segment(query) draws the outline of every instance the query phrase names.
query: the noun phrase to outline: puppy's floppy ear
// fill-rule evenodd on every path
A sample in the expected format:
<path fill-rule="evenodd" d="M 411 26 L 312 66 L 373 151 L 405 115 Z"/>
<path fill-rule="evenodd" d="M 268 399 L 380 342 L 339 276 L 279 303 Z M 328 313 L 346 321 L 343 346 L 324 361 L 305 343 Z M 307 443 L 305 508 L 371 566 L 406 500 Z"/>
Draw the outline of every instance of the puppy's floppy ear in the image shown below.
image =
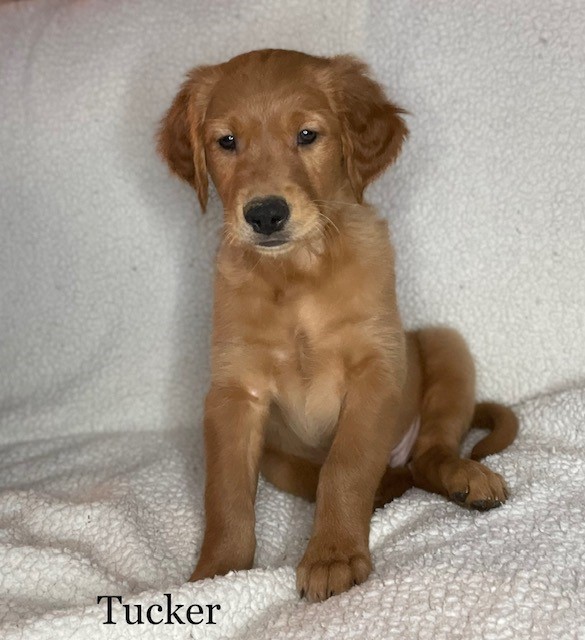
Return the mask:
<path fill-rule="evenodd" d="M 172 171 L 195 188 L 203 213 L 206 208 L 208 197 L 208 180 L 203 135 L 203 125 L 210 96 L 219 74 L 217 67 L 199 67 L 191 71 L 182 85 L 171 106 L 161 121 L 157 138 L 158 142 L 157 147 L 159 153 L 166 161 Z"/>
<path fill-rule="evenodd" d="M 344 159 L 350 183 L 358 202 L 362 202 L 364 189 L 398 156 L 403 142 L 409 131 L 401 116 L 405 111 L 391 103 L 385 95 L 380 85 L 368 77 L 368 67 L 357 59 L 350 56 L 338 56 L 331 59 L 334 76 L 331 83 L 334 88 L 334 104 L 342 125 L 342 143 Z"/>

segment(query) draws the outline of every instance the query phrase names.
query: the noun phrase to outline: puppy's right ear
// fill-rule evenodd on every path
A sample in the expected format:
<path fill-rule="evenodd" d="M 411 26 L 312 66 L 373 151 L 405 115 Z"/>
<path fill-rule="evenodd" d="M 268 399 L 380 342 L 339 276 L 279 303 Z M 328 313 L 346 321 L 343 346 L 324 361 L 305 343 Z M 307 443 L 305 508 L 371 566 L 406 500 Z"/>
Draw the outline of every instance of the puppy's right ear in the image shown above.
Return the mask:
<path fill-rule="evenodd" d="M 203 212 L 205 212 L 208 198 L 208 179 L 203 136 L 203 125 L 210 96 L 219 75 L 218 68 L 212 66 L 193 69 L 189 74 L 161 122 L 157 138 L 158 142 L 157 147 L 159 153 L 166 161 L 172 171 L 195 188 Z"/>
<path fill-rule="evenodd" d="M 390 164 L 395 160 L 408 133 L 407 127 L 402 117 L 406 112 L 389 101 L 380 85 L 369 77 L 367 66 L 356 58 L 344 55 L 331 58 L 331 68 L 334 73 L 331 83 L 335 89 L 333 96 L 333 101 L 342 125 L 342 145 L 345 163 L 349 180 L 358 202 L 362 202 L 364 189 Z"/>

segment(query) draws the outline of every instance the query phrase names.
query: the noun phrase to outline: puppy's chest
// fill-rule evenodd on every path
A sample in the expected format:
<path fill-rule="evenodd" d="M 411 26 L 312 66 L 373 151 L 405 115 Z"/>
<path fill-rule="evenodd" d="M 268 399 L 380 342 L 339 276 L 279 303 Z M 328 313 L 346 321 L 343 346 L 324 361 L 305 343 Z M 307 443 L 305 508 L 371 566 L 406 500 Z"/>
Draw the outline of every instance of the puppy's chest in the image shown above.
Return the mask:
<path fill-rule="evenodd" d="M 283 307 L 281 318 L 282 337 L 272 351 L 272 372 L 274 388 L 274 401 L 280 410 L 287 428 L 291 429 L 305 444 L 314 447 L 327 447 L 330 443 L 338 420 L 345 391 L 345 372 L 342 346 L 336 335 L 328 326 L 328 320 L 316 302 L 309 300 Z"/>

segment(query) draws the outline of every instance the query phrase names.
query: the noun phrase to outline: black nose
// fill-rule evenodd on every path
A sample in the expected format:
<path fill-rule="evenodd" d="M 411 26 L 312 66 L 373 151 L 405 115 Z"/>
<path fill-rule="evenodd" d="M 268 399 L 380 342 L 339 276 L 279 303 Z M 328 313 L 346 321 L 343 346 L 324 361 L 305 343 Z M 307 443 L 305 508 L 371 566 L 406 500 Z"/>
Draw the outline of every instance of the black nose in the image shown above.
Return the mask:
<path fill-rule="evenodd" d="M 289 208 L 287 202 L 283 198 L 275 196 L 260 198 L 256 198 L 248 202 L 244 208 L 244 217 L 248 224 L 253 228 L 255 232 L 268 236 L 279 230 L 283 229 L 290 214 Z"/>

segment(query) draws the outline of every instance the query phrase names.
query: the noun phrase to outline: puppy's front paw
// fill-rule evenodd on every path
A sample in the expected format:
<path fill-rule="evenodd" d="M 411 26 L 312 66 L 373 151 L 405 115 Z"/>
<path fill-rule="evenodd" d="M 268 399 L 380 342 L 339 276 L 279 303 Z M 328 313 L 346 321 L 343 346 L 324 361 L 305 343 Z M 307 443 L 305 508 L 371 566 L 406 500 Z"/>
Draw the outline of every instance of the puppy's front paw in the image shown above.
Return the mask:
<path fill-rule="evenodd" d="M 364 582 L 370 574 L 372 567 L 369 550 L 354 544 L 337 544 L 333 542 L 313 538 L 309 543 L 308 547 L 297 569 L 297 588 L 301 596 L 312 602 L 320 602 L 332 596 L 346 591 L 354 585 Z"/>
<path fill-rule="evenodd" d="M 208 578 L 212 578 L 219 575 L 224 575 L 230 571 L 231 567 L 229 561 L 222 561 L 212 558 L 206 558 L 202 557 L 199 561 L 188 582 L 194 582 Z"/>
<path fill-rule="evenodd" d="M 189 577 L 189 582 L 194 582 L 208 578 L 216 577 L 214 576 L 222 574 L 221 569 L 218 567 L 215 568 L 211 566 L 203 566 L 199 563 L 193 572 L 190 578 Z"/>
<path fill-rule="evenodd" d="M 217 576 L 225 575 L 231 571 L 247 570 L 252 568 L 252 560 L 244 559 L 241 557 L 234 557 L 232 558 L 203 558 L 198 562 L 197 566 L 189 579 L 190 582 L 193 582 Z"/>
<path fill-rule="evenodd" d="M 218 539 L 225 543 L 220 546 L 216 544 L 210 544 L 207 537 L 204 541 L 197 565 L 189 580 L 191 582 L 226 574 L 231 571 L 247 570 L 251 568 L 253 564 L 255 547 L 255 538 L 251 537 L 247 540 L 242 538 L 237 545 L 235 542 L 228 544 L 225 536 L 213 538 L 214 543 Z"/>

